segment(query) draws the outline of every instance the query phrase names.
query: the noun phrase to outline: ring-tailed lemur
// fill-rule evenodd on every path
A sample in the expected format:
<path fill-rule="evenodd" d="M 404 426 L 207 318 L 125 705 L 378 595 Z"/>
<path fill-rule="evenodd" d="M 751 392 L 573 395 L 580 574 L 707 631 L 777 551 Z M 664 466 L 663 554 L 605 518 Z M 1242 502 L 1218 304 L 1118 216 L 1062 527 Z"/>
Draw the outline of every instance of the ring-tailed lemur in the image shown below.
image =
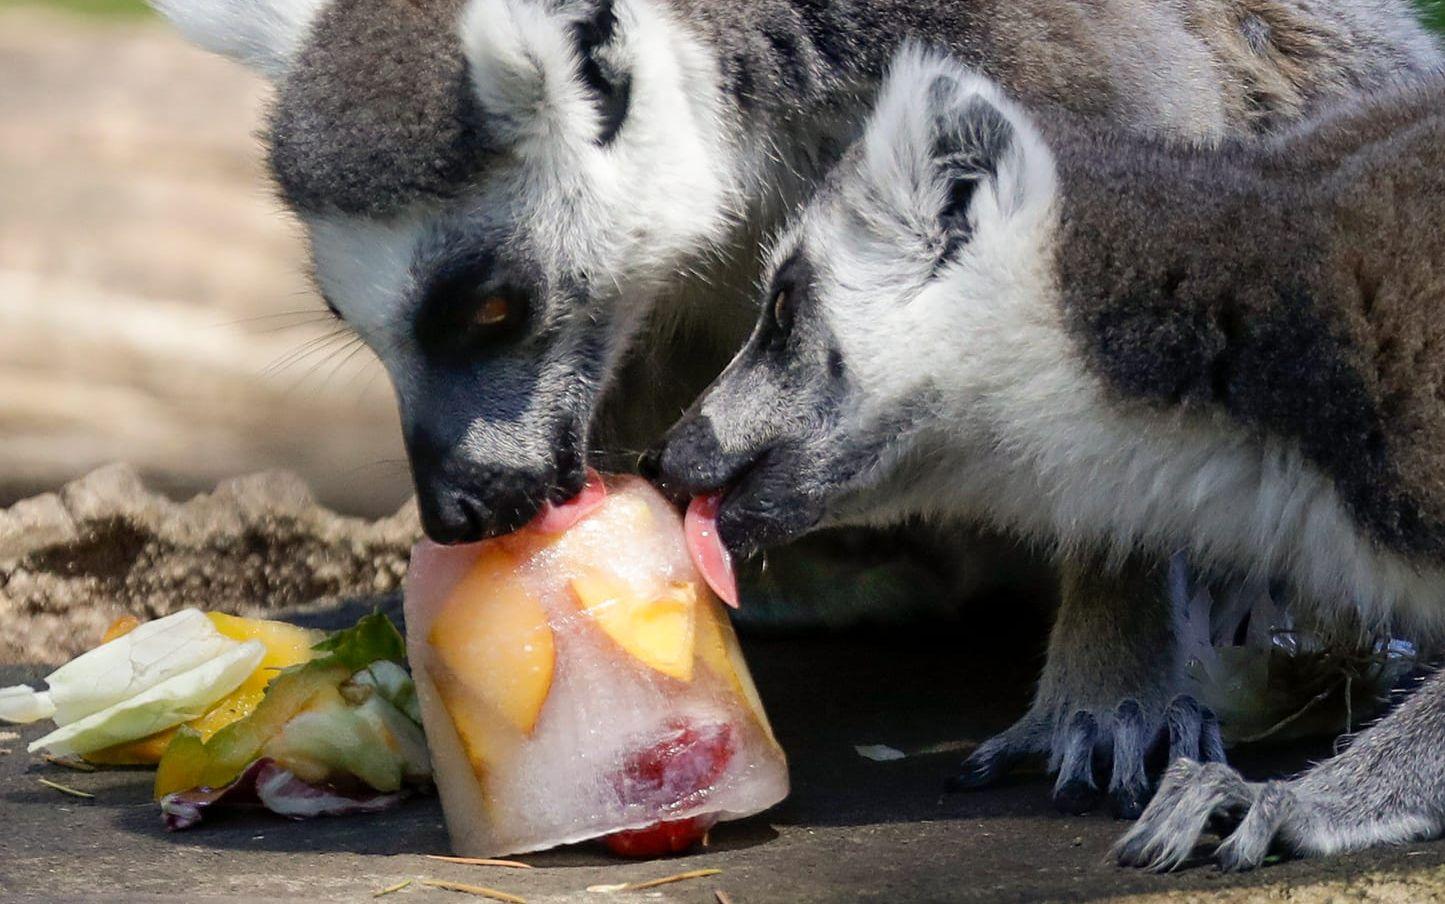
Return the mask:
<path fill-rule="evenodd" d="M 1440 635 L 1445 624 L 1445 79 L 1436 78 L 1362 99 L 1276 138 L 1209 151 L 1121 135 L 1058 113 L 1033 119 L 992 83 L 944 57 L 909 49 L 898 59 L 865 134 L 774 248 L 767 302 L 749 342 L 669 438 L 660 456 L 664 475 L 693 492 L 727 491 L 717 515 L 719 533 L 733 546 L 781 540 L 825 523 L 882 523 L 910 515 L 979 518 L 1063 547 L 1107 547 L 1121 563 L 1183 549 L 1200 562 L 1284 579 L 1322 614 Z M 1216 856 L 1225 867 L 1256 866 L 1276 837 L 1300 852 L 1323 853 L 1438 834 L 1445 825 L 1445 673 L 1347 750 L 1293 781 L 1251 786 L 1224 764 L 1196 762 L 1218 754 L 1217 745 L 1178 733 L 1175 753 L 1186 753 L 1117 852 L 1122 863 L 1171 867 L 1187 856 L 1212 815 L 1244 816 Z M 1097 726 L 1081 717 L 1061 765 L 1064 775 L 1092 782 L 1088 739 Z M 1090 653 L 1098 664 L 1138 656 L 1136 638 L 1121 634 Z M 1141 743 L 1137 710 L 1117 713 L 1129 743 Z M 1130 610 L 1121 623 L 1148 637 L 1153 616 Z"/>
<path fill-rule="evenodd" d="M 857 132 L 887 58 L 903 37 L 922 34 L 987 72 L 1022 97 L 1107 116 L 1120 125 L 1205 140 L 1272 127 L 1329 97 L 1437 64 L 1439 55 L 1403 0 L 837 0 L 154 0 L 196 42 L 246 62 L 273 79 L 277 92 L 266 135 L 272 174 L 308 233 L 319 290 L 383 361 L 395 385 L 424 528 L 435 540 L 464 542 L 524 523 L 544 503 L 580 489 L 590 444 L 641 445 L 650 440 L 721 366 L 752 320 L 747 291 L 758 272 L 757 239 L 806 193 Z M 1064 612 L 1121 594 L 1158 592 L 1143 583 L 1080 578 Z M 1120 687 L 1120 696 L 1161 696 L 1154 674 L 1142 669 Z"/>

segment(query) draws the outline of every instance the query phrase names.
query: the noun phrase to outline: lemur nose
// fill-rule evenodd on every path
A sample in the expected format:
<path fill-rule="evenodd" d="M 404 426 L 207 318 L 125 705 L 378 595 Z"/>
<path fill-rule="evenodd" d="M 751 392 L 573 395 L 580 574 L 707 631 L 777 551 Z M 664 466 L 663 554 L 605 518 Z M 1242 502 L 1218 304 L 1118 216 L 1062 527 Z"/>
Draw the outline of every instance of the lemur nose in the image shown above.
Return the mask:
<path fill-rule="evenodd" d="M 650 482 L 667 498 L 680 508 L 692 497 L 686 486 L 674 479 L 670 479 L 663 466 L 664 456 L 667 448 L 665 440 L 640 454 L 637 463 L 638 474 Z"/>
<path fill-rule="evenodd" d="M 727 485 L 747 462 L 724 453 L 711 421 L 706 416 L 688 415 L 670 430 L 660 443 L 647 452 L 638 466 L 653 472 L 649 477 L 664 493 L 679 498 L 715 491 Z"/>
<path fill-rule="evenodd" d="M 429 538 L 441 544 L 469 543 L 510 532 L 526 524 L 540 509 L 552 482 L 552 474 L 547 471 L 494 462 L 478 461 L 458 450 L 434 442 L 426 434 L 418 432 L 410 437 L 409 448 L 422 527 Z"/>
<path fill-rule="evenodd" d="M 435 542 L 446 545 L 475 542 L 484 538 L 489 514 L 480 501 L 459 490 L 434 488 L 419 492 L 418 502 L 423 529 L 428 537 Z"/>

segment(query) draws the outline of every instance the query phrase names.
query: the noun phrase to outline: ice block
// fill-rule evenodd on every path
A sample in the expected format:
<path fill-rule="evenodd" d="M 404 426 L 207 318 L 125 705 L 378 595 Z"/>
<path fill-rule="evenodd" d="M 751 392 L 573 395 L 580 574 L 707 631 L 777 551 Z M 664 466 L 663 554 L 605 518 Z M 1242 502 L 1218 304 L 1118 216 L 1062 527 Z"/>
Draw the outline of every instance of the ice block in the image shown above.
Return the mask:
<path fill-rule="evenodd" d="M 788 794 L 787 762 L 773 735 L 724 609 L 691 562 L 680 516 L 644 481 L 630 476 L 596 481 L 571 505 L 548 511 L 518 533 L 472 545 L 443 547 L 424 541 L 415 548 L 405 593 L 408 650 L 452 847 L 460 855 L 485 857 L 527 852 L 598 837 L 621 853 L 657 853 L 683 847 L 716 821 L 741 818 L 771 807 Z"/>

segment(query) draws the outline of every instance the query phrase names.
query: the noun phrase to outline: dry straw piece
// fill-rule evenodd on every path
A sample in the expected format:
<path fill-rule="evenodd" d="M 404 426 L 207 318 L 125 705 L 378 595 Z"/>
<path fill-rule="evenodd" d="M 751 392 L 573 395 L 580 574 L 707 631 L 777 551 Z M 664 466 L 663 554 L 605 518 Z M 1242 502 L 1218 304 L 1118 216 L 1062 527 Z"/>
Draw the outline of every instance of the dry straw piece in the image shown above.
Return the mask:
<path fill-rule="evenodd" d="M 526 899 L 503 891 L 486 887 L 442 880 L 436 880 L 424 879 L 419 883 L 425 886 L 454 891 L 504 902 L 508 904 L 527 904 Z"/>
<path fill-rule="evenodd" d="M 423 855 L 428 859 L 445 862 L 469 865 L 487 866 L 520 869 L 533 869 L 532 865 L 520 861 L 500 859 L 463 857 L 436 855 Z"/>
<path fill-rule="evenodd" d="M 710 868 L 688 871 L 646 881 L 625 883 L 620 885 L 602 885 L 589 887 L 588 891 L 636 891 L 649 889 L 664 885 L 722 874 L 722 869 Z"/>
<path fill-rule="evenodd" d="M 43 778 L 38 779 L 40 784 L 69 795 L 85 799 L 94 799 L 95 795 Z"/>

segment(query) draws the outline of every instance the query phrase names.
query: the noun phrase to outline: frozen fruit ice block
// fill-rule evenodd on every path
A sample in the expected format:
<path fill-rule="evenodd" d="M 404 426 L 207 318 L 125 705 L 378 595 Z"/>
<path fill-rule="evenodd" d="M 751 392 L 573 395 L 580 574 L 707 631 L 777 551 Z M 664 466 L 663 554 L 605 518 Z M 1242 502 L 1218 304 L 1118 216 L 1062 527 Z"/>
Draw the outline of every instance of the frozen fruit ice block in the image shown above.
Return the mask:
<path fill-rule="evenodd" d="M 785 758 L 775 740 L 724 610 L 692 564 L 679 515 L 646 482 L 628 476 L 596 480 L 574 502 L 546 512 L 518 533 L 476 544 L 446 548 L 425 541 L 415 547 L 405 593 L 408 650 L 453 849 L 464 856 L 498 856 L 601 837 L 618 853 L 644 855 L 682 850 L 715 822 L 755 814 L 780 801 L 789 791 Z"/>

